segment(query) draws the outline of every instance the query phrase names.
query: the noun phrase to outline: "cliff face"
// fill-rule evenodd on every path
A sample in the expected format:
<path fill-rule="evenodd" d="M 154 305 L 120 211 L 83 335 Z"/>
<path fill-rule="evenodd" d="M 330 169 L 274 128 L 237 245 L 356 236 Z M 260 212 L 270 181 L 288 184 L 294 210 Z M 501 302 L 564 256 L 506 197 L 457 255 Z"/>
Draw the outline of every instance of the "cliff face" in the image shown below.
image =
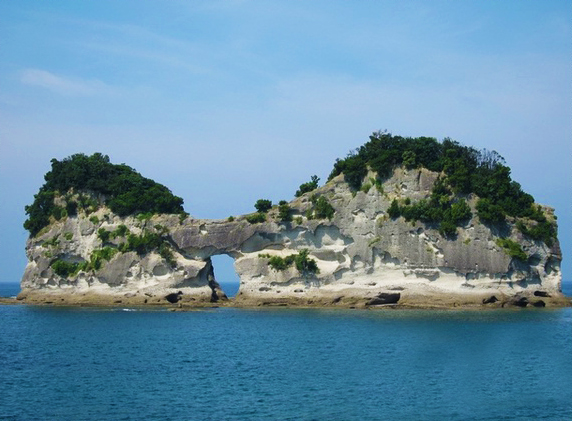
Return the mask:
<path fill-rule="evenodd" d="M 268 212 L 267 222 L 250 224 L 243 215 L 232 220 L 214 220 L 182 219 L 177 215 L 157 215 L 148 220 L 139 220 L 133 217 L 119 218 L 103 207 L 89 217 L 81 214 L 50 225 L 49 230 L 29 240 L 26 249 L 29 261 L 22 282 L 23 291 L 20 298 L 31 302 L 100 303 L 155 303 L 178 302 L 198 305 L 227 300 L 216 282 L 210 256 L 225 253 L 235 259 L 235 267 L 241 281 L 239 293 L 234 302 L 238 305 L 291 304 L 356 306 L 394 304 L 408 306 L 501 305 L 559 305 L 565 303 L 561 293 L 560 250 L 557 240 L 550 248 L 544 242 L 529 240 L 510 222 L 501 228 L 491 228 L 479 222 L 475 210 L 476 197 L 468 196 L 467 201 L 474 215 L 461 227 L 453 238 L 445 238 L 430 224 L 390 218 L 387 212 L 393 199 L 409 199 L 413 201 L 429 197 L 438 175 L 425 169 L 409 170 L 399 168 L 381 185 L 353 193 L 340 175 L 322 187 L 290 202 L 292 222 L 280 222 L 276 207 Z M 166 254 L 158 249 L 132 251 L 120 246 L 129 234 L 117 235 L 119 225 L 125 225 L 132 236 L 155 232 L 171 252 Z M 104 247 L 114 250 L 110 256 L 88 270 L 77 269 L 63 277 L 54 270 L 54 258 L 76 266 L 88 261 Z M 282 261 L 304 249 L 308 249 L 308 258 L 316 262 L 318 271 L 300 270 L 294 263 L 278 269 L 270 263 L 273 256 L 281 257 Z M 316 203 L 310 199 L 314 194 L 326 198 L 335 211 L 332 219 L 307 219 Z M 497 241 L 500 236 L 511 239 L 520 245 L 527 256 L 525 260 L 510 257 Z M 101 229 L 117 233 L 104 242 L 98 233 Z M 552 217 L 551 209 L 543 208 L 546 215 Z"/>

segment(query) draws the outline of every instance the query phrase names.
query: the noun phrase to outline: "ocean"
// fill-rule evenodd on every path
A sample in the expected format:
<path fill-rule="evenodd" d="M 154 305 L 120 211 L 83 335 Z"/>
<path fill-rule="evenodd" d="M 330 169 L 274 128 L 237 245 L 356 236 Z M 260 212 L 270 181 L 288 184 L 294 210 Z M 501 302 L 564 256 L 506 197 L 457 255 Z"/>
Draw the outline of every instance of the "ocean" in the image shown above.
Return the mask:
<path fill-rule="evenodd" d="M 0 420 L 537 420 L 572 420 L 572 308 L 474 311 L 267 309 L 254 310 L 218 308 L 187 312 L 130 308 L 62 308 L 9 305 L 0 306 Z"/>

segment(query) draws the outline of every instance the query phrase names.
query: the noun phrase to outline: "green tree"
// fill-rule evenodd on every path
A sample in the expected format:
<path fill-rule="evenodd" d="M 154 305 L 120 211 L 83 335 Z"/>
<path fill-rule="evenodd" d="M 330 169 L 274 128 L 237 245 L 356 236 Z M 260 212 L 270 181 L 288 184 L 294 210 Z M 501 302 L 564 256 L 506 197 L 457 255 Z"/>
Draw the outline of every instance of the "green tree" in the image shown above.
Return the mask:
<path fill-rule="evenodd" d="M 279 202 L 278 213 L 278 217 L 280 221 L 285 222 L 291 222 L 292 220 L 291 209 L 289 205 L 286 201 L 281 201 Z"/>
<path fill-rule="evenodd" d="M 324 196 L 321 196 L 315 200 L 315 208 L 313 216 L 317 219 L 327 219 L 331 220 L 334 216 L 335 210 L 333 207 Z"/>
<path fill-rule="evenodd" d="M 528 258 L 527 254 L 525 253 L 520 245 L 511 239 L 500 238 L 496 240 L 496 244 L 502 248 L 505 252 L 507 254 L 511 257 L 513 257 L 522 261 L 526 261 Z"/>
<path fill-rule="evenodd" d="M 387 211 L 389 216 L 392 218 L 398 218 L 401 214 L 400 208 L 398 203 L 397 199 L 394 199 L 391 204 Z"/>
<path fill-rule="evenodd" d="M 298 190 L 296 191 L 295 196 L 298 197 L 302 196 L 305 193 L 310 192 L 318 188 L 318 183 L 320 179 L 316 176 L 318 175 L 314 175 L 311 177 L 311 181 L 301 184 Z"/>
<path fill-rule="evenodd" d="M 257 212 L 246 216 L 247 223 L 248 222 L 252 224 L 265 222 L 266 220 L 266 214 L 262 212 Z"/>
<path fill-rule="evenodd" d="M 111 232 L 106 230 L 105 228 L 99 228 L 97 233 L 98 237 L 102 242 L 103 243 L 108 241 L 111 235 Z"/>
<path fill-rule="evenodd" d="M 456 202 L 452 196 L 463 195 L 473 193 L 489 202 L 481 203 L 479 214 L 482 220 L 488 223 L 497 223 L 504 220 L 505 216 L 533 218 L 534 212 L 534 197 L 522 191 L 520 185 L 510 178 L 510 169 L 505 164 L 504 160 L 496 151 L 480 150 L 465 146 L 456 141 L 446 138 L 440 143 L 436 139 L 427 137 L 407 138 L 392 135 L 386 132 L 376 132 L 371 135 L 367 143 L 348 154 L 346 158 L 336 160 L 329 179 L 343 173 L 345 181 L 355 190 L 360 189 L 364 177 L 369 169 L 375 171 L 379 180 L 391 175 L 394 168 L 403 165 L 409 168 L 421 166 L 436 172 L 443 172 L 446 176 L 438 182 L 442 185 L 434 187 L 434 195 L 424 212 L 426 217 L 438 222 L 445 217 L 444 213 Z M 409 217 L 416 213 L 421 209 L 405 209 L 401 211 Z"/>
<path fill-rule="evenodd" d="M 452 204 L 450 208 L 450 217 L 451 221 L 457 224 L 463 221 L 469 220 L 472 216 L 471 210 L 465 199 L 460 199 L 460 200 Z"/>
<path fill-rule="evenodd" d="M 304 275 L 313 275 L 319 273 L 319 269 L 315 260 L 308 257 L 309 253 L 308 249 L 302 249 L 294 258 L 294 262 L 297 269 L 300 272 Z"/>
<path fill-rule="evenodd" d="M 483 222 L 497 224 L 505 222 L 505 218 L 506 216 L 505 212 L 501 206 L 493 203 L 490 199 L 484 198 L 480 198 L 476 205 L 477 215 Z"/>
<path fill-rule="evenodd" d="M 403 153 L 402 158 L 402 162 L 405 167 L 409 169 L 412 169 L 416 167 L 416 153 L 411 150 L 407 150 Z"/>
<path fill-rule="evenodd" d="M 259 199 L 254 205 L 257 211 L 263 213 L 265 213 L 272 208 L 272 201 L 265 199 Z"/>
<path fill-rule="evenodd" d="M 121 216 L 125 216 L 144 212 L 178 214 L 184 212 L 182 205 L 183 201 L 180 197 L 174 196 L 168 188 L 142 176 L 131 168 L 123 164 L 111 164 L 108 156 L 97 153 L 90 156 L 83 154 L 76 154 L 59 161 L 55 159 L 51 159 L 51 170 L 45 174 L 45 183 L 34 197 L 34 202 L 25 208 L 28 218 L 23 226 L 34 236 L 44 227 L 50 223 L 50 216 L 59 219 L 67 215 L 73 216 L 79 207 L 86 212 L 94 210 L 99 205 L 92 195 L 102 195 L 105 203 L 113 212 Z M 66 200 L 66 208 L 55 207 L 54 200 L 57 195 L 64 196 Z M 75 199 L 68 191 L 79 194 Z"/>

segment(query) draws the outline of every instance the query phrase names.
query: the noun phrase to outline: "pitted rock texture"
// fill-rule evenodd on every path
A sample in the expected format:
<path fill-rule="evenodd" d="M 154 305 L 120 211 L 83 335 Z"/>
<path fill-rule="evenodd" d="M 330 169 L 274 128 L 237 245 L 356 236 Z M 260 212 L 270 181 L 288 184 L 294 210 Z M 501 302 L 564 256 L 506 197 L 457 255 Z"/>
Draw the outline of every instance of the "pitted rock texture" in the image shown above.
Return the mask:
<path fill-rule="evenodd" d="M 460 228 L 455 239 L 444 239 L 432 225 L 390 218 L 386 212 L 394 198 L 416 200 L 428 198 L 438 174 L 423 169 L 409 170 L 398 168 L 379 190 L 374 186 L 367 191 L 352 192 L 341 175 L 315 191 L 307 193 L 291 202 L 293 222 L 279 222 L 277 207 L 270 210 L 264 223 L 250 224 L 243 215 L 227 220 L 180 219 L 178 215 L 157 215 L 144 222 L 132 217 L 120 218 L 104 208 L 97 211 L 98 223 L 93 223 L 84 215 L 53 223 L 48 231 L 29 240 L 26 248 L 29 261 L 22 282 L 22 300 L 78 302 L 168 303 L 176 293 L 180 304 L 222 303 L 226 298 L 216 282 L 211 261 L 212 255 L 227 254 L 233 258 L 240 281 L 240 290 L 234 301 L 236 305 L 279 305 L 284 304 L 362 306 L 372 305 L 433 306 L 477 305 L 500 306 L 517 302 L 520 297 L 528 297 L 533 305 L 541 295 L 546 305 L 561 304 L 565 301 L 561 293 L 560 250 L 557 240 L 552 247 L 527 239 L 510 222 L 504 235 L 519 243 L 529 257 L 527 262 L 512 259 L 496 243 L 499 233 L 479 222 L 474 208 L 478 197 L 468 196 L 467 200 L 473 211 L 473 218 Z M 174 264 L 169 264 L 156 250 L 141 256 L 134 252 L 117 253 L 97 271 L 81 272 L 67 278 L 59 277 L 49 265 L 55 257 L 72 263 L 88 260 L 93 251 L 103 246 L 96 232 L 101 228 L 112 231 L 122 224 L 126 225 L 134 235 L 161 227 L 174 255 Z M 316 260 L 320 272 L 313 275 L 300 273 L 293 265 L 280 272 L 269 266 L 269 256 L 288 256 L 308 248 L 309 257 Z M 308 219 L 305 212 L 313 207 L 311 198 L 315 194 L 326 197 L 335 210 L 333 219 Z M 109 241 L 116 246 L 125 239 L 116 238 Z M 60 243 L 46 246 L 55 236 Z M 545 212 L 551 216 L 552 209 L 545 207 Z"/>

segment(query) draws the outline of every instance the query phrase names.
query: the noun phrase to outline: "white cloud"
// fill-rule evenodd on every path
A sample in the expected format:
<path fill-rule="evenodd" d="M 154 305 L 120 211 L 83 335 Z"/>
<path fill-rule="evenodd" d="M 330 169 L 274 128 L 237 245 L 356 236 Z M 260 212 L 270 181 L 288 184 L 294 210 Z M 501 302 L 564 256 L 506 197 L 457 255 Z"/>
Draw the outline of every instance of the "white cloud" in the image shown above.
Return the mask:
<path fill-rule="evenodd" d="M 77 78 L 62 77 L 47 71 L 38 69 L 27 69 L 22 72 L 20 81 L 24 84 L 44 88 L 61 95 L 68 96 L 90 96 L 104 94 L 108 94 L 112 92 L 111 87 L 104 83 L 98 80 L 88 80 Z"/>

